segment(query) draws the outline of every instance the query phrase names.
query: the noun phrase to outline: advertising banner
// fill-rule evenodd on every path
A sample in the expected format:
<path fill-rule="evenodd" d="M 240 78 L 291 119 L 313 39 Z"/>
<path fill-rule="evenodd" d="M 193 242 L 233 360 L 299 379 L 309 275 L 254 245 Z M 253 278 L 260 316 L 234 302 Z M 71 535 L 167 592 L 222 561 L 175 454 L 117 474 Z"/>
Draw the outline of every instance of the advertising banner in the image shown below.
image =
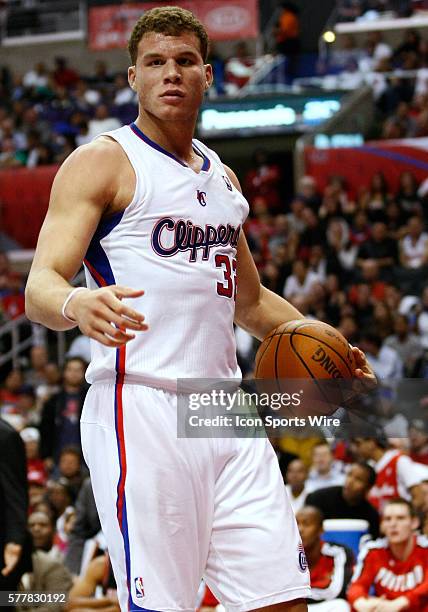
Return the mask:
<path fill-rule="evenodd" d="M 177 0 L 174 5 L 190 10 L 203 22 L 207 29 L 211 40 L 216 41 L 252 38 L 257 37 L 259 32 L 258 23 L 258 5 L 257 0 L 212 0 L 203 2 L 192 0 Z M 124 4 L 117 6 L 96 7 L 89 10 L 88 28 L 89 34 L 89 46 L 91 50 L 105 50 L 115 48 L 126 48 L 127 42 L 136 20 L 148 9 L 165 6 L 164 2 L 155 2 Z"/>

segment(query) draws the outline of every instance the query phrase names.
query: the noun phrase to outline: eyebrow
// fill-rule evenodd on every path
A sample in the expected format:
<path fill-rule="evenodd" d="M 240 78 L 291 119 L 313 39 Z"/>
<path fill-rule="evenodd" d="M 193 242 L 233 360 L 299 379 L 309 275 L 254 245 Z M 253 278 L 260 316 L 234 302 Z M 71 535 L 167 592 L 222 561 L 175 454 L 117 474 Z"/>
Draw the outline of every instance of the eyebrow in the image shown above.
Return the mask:
<path fill-rule="evenodd" d="M 149 52 L 145 54 L 144 54 L 142 58 L 144 60 L 149 59 L 160 58 L 164 58 L 165 56 L 163 53 L 159 52 Z M 176 57 L 190 56 L 194 58 L 195 58 L 199 57 L 197 53 L 191 50 L 183 50 L 185 51 L 181 51 L 177 52 Z"/>

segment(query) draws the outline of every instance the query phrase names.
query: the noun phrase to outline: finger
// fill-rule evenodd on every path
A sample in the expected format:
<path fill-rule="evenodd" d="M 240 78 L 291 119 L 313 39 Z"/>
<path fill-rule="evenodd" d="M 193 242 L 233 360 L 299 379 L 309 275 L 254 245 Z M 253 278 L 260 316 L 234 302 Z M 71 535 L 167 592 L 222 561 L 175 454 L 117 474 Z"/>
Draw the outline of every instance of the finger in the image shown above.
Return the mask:
<path fill-rule="evenodd" d="M 123 330 L 118 328 L 103 320 L 98 320 L 94 326 L 95 330 L 104 334 L 108 336 L 112 339 L 119 342 L 124 341 L 128 341 L 135 338 L 135 334 L 127 333 Z"/>
<path fill-rule="evenodd" d="M 144 290 L 138 290 L 127 287 L 121 286 L 112 286 L 111 288 L 116 296 L 120 299 L 127 297 L 131 298 L 140 297 L 144 294 Z"/>
<path fill-rule="evenodd" d="M 144 321 L 145 318 L 143 314 L 122 303 L 117 297 L 109 295 L 106 304 L 112 311 L 121 316 L 124 316 L 133 321 L 140 322 Z"/>
<path fill-rule="evenodd" d="M 120 316 L 120 315 L 111 310 L 107 308 L 100 310 L 100 316 L 106 321 L 117 326 L 120 329 L 130 329 L 140 331 L 148 329 L 148 326 L 143 322 L 145 317 L 141 314 L 141 321 L 136 321 L 124 316 Z"/>
<path fill-rule="evenodd" d="M 119 348 L 126 345 L 127 341 L 117 341 L 110 338 L 104 334 L 100 332 L 94 331 L 87 335 L 91 338 L 97 341 L 101 344 L 108 347 L 113 348 Z"/>

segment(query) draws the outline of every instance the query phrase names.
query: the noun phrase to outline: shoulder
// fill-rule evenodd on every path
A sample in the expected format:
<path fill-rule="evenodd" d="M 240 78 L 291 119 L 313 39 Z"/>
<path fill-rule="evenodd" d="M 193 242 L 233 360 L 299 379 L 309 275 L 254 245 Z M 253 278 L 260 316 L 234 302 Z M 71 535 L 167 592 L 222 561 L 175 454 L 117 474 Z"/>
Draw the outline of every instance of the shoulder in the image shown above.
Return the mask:
<path fill-rule="evenodd" d="M 416 542 L 417 546 L 425 550 L 423 551 L 427 553 L 428 553 L 428 537 L 424 535 L 417 535 L 416 538 Z"/>
<path fill-rule="evenodd" d="M 378 538 L 378 539 L 367 542 L 360 551 L 359 556 L 364 558 L 370 556 L 377 556 L 388 548 L 388 542 L 386 538 Z"/>
<path fill-rule="evenodd" d="M 103 172 L 105 168 L 117 163 L 122 159 L 126 159 L 126 155 L 118 142 L 111 137 L 103 136 L 90 143 L 81 146 L 71 153 L 61 167 L 61 170 L 79 167 L 86 168 L 96 168 L 98 173 Z"/>
<path fill-rule="evenodd" d="M 235 187 L 242 193 L 242 189 L 238 179 L 235 173 L 230 167 L 225 164 L 223 164 L 224 169 L 226 173 Z"/>
<path fill-rule="evenodd" d="M 342 545 L 328 542 L 323 542 L 321 551 L 323 555 L 334 558 L 341 559 L 345 561 L 347 557 L 347 552 L 346 548 Z"/>

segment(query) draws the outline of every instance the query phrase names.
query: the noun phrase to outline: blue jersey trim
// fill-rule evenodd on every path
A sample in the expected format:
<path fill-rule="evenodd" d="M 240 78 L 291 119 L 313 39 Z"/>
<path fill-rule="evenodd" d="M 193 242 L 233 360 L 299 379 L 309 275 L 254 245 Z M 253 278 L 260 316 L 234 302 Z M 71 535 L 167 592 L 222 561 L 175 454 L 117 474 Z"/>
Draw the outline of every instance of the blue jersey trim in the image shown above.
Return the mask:
<path fill-rule="evenodd" d="M 131 123 L 129 127 L 134 133 L 136 135 L 150 146 L 160 152 L 169 157 L 181 165 L 181 166 L 189 168 L 188 164 L 187 164 L 168 151 L 152 140 L 145 134 L 141 131 L 135 123 Z M 205 172 L 209 170 L 211 164 L 209 158 L 193 143 L 193 147 L 196 152 L 203 158 L 203 164 L 201 170 Z"/>
<path fill-rule="evenodd" d="M 106 285 L 111 285 L 116 284 L 113 272 L 107 256 L 101 245 L 101 240 L 109 234 L 120 222 L 124 214 L 124 210 L 109 217 L 101 220 L 93 236 L 88 248 L 85 259 L 92 267 L 104 280 Z M 96 275 L 91 274 L 95 281 L 100 287 L 104 285 Z M 91 272 L 90 268 L 88 267 L 89 271 Z"/>

